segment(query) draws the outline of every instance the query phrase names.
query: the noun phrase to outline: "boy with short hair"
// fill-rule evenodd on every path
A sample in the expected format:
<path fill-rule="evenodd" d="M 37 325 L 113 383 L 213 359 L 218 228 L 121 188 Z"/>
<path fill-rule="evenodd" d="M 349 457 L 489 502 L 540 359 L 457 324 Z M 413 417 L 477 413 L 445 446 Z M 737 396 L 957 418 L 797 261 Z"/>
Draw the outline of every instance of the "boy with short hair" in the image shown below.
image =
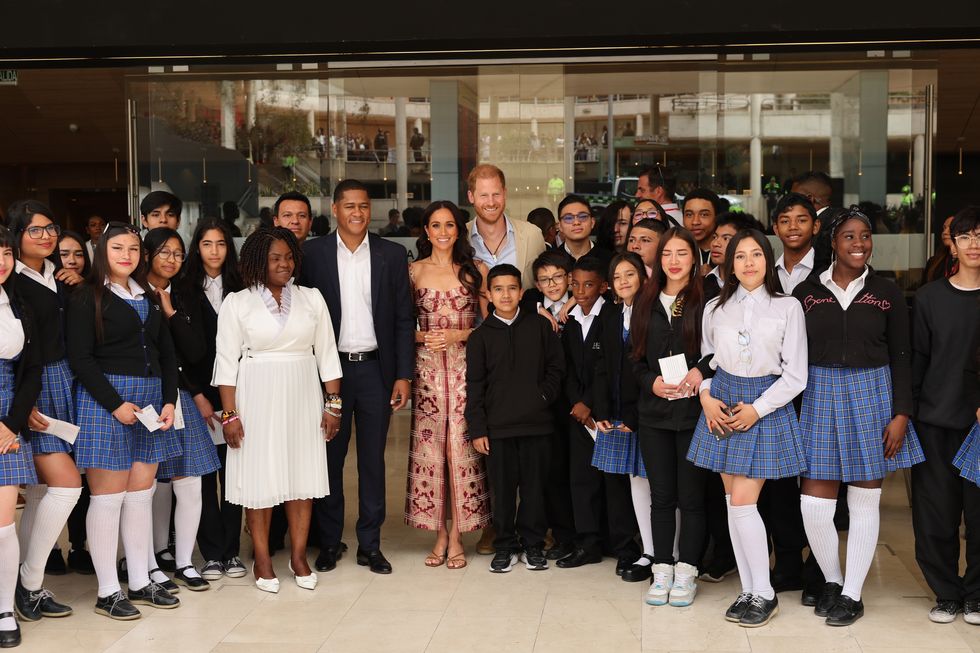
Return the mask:
<path fill-rule="evenodd" d="M 562 239 L 562 244 L 558 249 L 566 253 L 574 260 L 582 258 L 598 258 L 606 270 L 613 256 L 612 252 L 601 247 L 592 242 L 591 236 L 595 226 L 595 222 L 591 205 L 584 197 L 574 194 L 569 194 L 558 204 L 558 226 Z"/>
<path fill-rule="evenodd" d="M 140 215 L 143 228 L 149 230 L 159 227 L 165 227 L 175 230 L 179 227 L 181 218 L 182 204 L 181 200 L 173 194 L 165 191 L 152 191 L 146 195 L 140 204 Z"/>
<path fill-rule="evenodd" d="M 488 272 L 487 285 L 494 312 L 471 333 L 467 342 L 467 399 L 465 411 L 469 438 L 478 452 L 488 456 L 488 475 L 493 498 L 496 553 L 490 565 L 491 573 L 509 572 L 520 556 L 529 570 L 546 570 L 548 566 L 543 547 L 547 526 L 544 486 L 548 471 L 553 425 L 549 407 L 559 395 L 564 365 L 560 344 L 549 323 L 534 312 L 520 309 L 522 290 L 520 271 L 513 265 L 501 263 Z"/>
<path fill-rule="evenodd" d="M 697 188 L 686 194 L 684 199 L 683 212 L 683 226 L 691 232 L 698 244 L 700 251 L 702 264 L 708 263 L 710 252 L 711 240 L 716 227 L 717 216 L 723 211 L 722 201 L 716 193 L 706 188 Z"/>
<path fill-rule="evenodd" d="M 789 193 L 781 198 L 772 213 L 772 226 L 775 234 L 783 244 L 783 253 L 777 260 L 775 265 L 782 291 L 787 294 L 791 294 L 797 285 L 816 271 L 813 243 L 814 238 L 820 231 L 821 223 L 814 206 L 808 198 L 800 193 Z"/>
<path fill-rule="evenodd" d="M 541 253 L 532 263 L 532 272 L 534 276 L 535 288 L 525 291 L 521 304 L 529 310 L 541 311 L 546 317 L 550 316 L 559 326 L 559 332 L 564 325 L 558 322 L 559 314 L 572 297 L 569 291 L 569 276 L 575 260 L 557 248 Z"/>

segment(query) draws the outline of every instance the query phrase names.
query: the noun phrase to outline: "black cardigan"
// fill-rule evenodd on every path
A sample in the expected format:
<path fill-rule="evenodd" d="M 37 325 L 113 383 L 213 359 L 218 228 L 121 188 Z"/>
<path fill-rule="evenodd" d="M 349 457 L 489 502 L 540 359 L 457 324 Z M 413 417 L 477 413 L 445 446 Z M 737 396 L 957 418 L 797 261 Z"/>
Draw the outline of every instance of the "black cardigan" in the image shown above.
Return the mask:
<path fill-rule="evenodd" d="M 810 276 L 799 284 L 793 294 L 803 305 L 806 323 L 809 364 L 818 366 L 868 368 L 890 365 L 893 390 L 893 413 L 911 416 L 913 412 L 910 333 L 908 308 L 902 292 L 895 283 L 869 270 L 863 289 L 844 312 L 833 293 L 815 276 Z"/>
<path fill-rule="evenodd" d="M 38 339 L 32 335 L 36 328 L 37 319 L 32 319 L 31 314 L 21 314 L 14 306 L 14 311 L 21 321 L 24 331 L 24 345 L 15 367 L 15 387 L 13 399 L 7 415 L 0 417 L 0 421 L 11 431 L 29 440 L 30 432 L 26 427 L 28 418 L 41 391 L 43 366 L 41 359 L 41 348 Z"/>
<path fill-rule="evenodd" d="M 593 386 L 593 401 L 592 414 L 595 420 L 622 421 L 629 430 L 637 431 L 639 418 L 637 405 L 639 388 L 630 356 L 631 346 L 628 340 L 625 344 L 622 337 L 623 321 L 623 305 L 617 303 L 615 311 L 602 311 L 596 319 L 602 321 L 599 337 L 602 354 L 596 364 Z"/>
<path fill-rule="evenodd" d="M 198 297 L 184 298 L 179 289 L 171 285 L 171 300 L 176 312 L 167 320 L 176 353 L 178 368 L 178 385 L 193 396 L 210 389 L 211 369 L 208 370 L 206 380 L 199 377 L 202 364 L 208 357 L 208 351 L 210 343 L 210 368 L 214 364 L 215 335 L 212 335 L 209 341 L 202 307 Z M 208 312 L 214 313 L 208 304 Z"/>
<path fill-rule="evenodd" d="M 678 431 L 689 431 L 695 428 L 702 412 L 697 388 L 692 397 L 670 401 L 653 394 L 652 387 L 657 377 L 662 375 L 659 359 L 678 354 L 684 354 L 689 369 L 697 367 L 704 378 L 711 378 L 714 373 L 710 366 L 711 356 L 701 357 L 700 351 L 687 354 L 682 324 L 683 317 L 669 317 L 658 296 L 653 303 L 647 331 L 645 357 L 634 362 L 634 370 L 639 386 L 639 420 L 642 427 Z"/>
<path fill-rule="evenodd" d="M 163 404 L 175 404 L 177 396 L 177 365 L 173 343 L 169 329 L 165 328 L 162 312 L 157 304 L 151 301 L 148 319 L 144 325 L 135 310 L 106 287 L 103 293 L 102 305 L 103 339 L 98 343 L 96 335 L 93 287 L 86 285 L 72 295 L 68 312 L 69 328 L 67 341 L 69 364 L 77 379 L 96 400 L 110 413 L 125 403 L 105 375 L 112 374 L 140 377 L 159 377 L 162 381 Z"/>
<path fill-rule="evenodd" d="M 67 357 L 66 348 L 65 329 L 67 310 L 71 289 L 60 281 L 56 281 L 57 292 L 53 292 L 47 287 L 23 273 L 19 273 L 17 280 L 17 292 L 24 303 L 30 307 L 33 318 L 35 340 L 40 350 L 41 363 L 45 365 L 59 361 Z"/>

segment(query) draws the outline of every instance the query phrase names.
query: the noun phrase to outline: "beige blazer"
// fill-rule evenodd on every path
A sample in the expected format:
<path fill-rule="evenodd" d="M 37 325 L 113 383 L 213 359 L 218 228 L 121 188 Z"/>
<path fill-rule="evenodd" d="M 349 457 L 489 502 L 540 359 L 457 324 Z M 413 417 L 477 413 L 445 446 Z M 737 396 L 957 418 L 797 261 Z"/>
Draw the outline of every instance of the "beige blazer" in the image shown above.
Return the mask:
<path fill-rule="evenodd" d="M 522 273 L 522 285 L 526 288 L 532 288 L 536 284 L 532 269 L 532 263 L 547 248 L 540 228 L 524 220 L 516 219 L 510 219 L 515 231 L 517 267 Z"/>

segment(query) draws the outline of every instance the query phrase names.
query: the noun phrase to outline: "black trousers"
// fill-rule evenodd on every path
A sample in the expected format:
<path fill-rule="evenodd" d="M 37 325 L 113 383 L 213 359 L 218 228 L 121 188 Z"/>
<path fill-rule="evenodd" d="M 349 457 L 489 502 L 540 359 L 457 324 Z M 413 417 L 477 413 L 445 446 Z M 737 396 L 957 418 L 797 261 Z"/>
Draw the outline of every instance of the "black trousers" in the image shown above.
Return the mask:
<path fill-rule="evenodd" d="M 674 564 L 673 552 L 676 526 L 676 510 L 680 508 L 681 520 L 679 544 L 679 561 L 698 567 L 704 549 L 706 534 L 705 492 L 707 471 L 685 460 L 694 431 L 677 431 L 649 428 L 641 426 L 639 433 L 639 444 L 651 486 L 654 563 Z"/>
<path fill-rule="evenodd" d="M 71 545 L 71 549 L 78 551 L 84 549 L 87 537 L 86 524 L 86 518 L 91 496 L 87 480 L 87 476 L 83 474 L 81 477 L 81 493 L 77 502 L 70 514 L 67 521 L 68 538 Z"/>
<path fill-rule="evenodd" d="M 728 510 L 725 498 L 726 493 L 720 474 L 706 470 L 705 479 L 705 503 L 707 532 L 711 541 L 711 563 L 730 568 L 735 567 L 735 558 L 728 525 Z"/>
<path fill-rule="evenodd" d="M 635 541 L 637 527 L 628 476 L 624 474 L 606 474 L 591 465 L 595 442 L 581 424 L 569 418 L 568 422 L 569 464 L 569 477 L 577 546 L 592 554 L 602 554 L 604 549 L 619 557 L 638 556 L 640 551 Z"/>
<path fill-rule="evenodd" d="M 555 417 L 556 431 L 551 437 L 551 447 L 548 463 L 547 480 L 544 488 L 548 525 L 557 544 L 572 544 L 575 538 L 575 529 L 569 478 L 569 444 L 566 435 L 567 409 Z"/>
<path fill-rule="evenodd" d="M 912 505 L 916 560 L 928 584 L 939 600 L 957 600 L 980 599 L 980 499 L 980 489 L 973 483 L 962 478 L 952 462 L 971 427 L 953 431 L 917 421 L 916 428 L 926 461 L 912 467 Z M 959 571 L 960 546 L 959 530 L 961 519 L 966 523 L 966 573 L 961 577 Z"/>
<path fill-rule="evenodd" d="M 219 470 L 202 476 L 202 510 L 197 539 L 202 556 L 206 560 L 226 561 L 239 555 L 242 520 L 242 506 L 225 501 L 225 467 L 228 445 L 217 445 L 217 451 L 221 466 Z"/>
<path fill-rule="evenodd" d="M 493 522 L 496 533 L 494 549 L 516 551 L 523 547 L 542 547 L 548 526 L 544 487 L 548 469 L 552 438 L 551 434 L 491 439 L 487 467 L 492 496 Z"/>
<path fill-rule="evenodd" d="M 326 444 L 330 494 L 314 501 L 314 510 L 319 530 L 320 547 L 335 546 L 341 542 L 344 526 L 345 505 L 343 476 L 346 457 L 352 436 L 352 427 L 356 426 L 359 515 L 356 525 L 357 540 L 361 549 L 371 551 L 380 550 L 380 530 L 385 518 L 385 466 L 384 455 L 391 414 L 390 403 L 392 388 L 384 383 L 379 362 L 375 360 L 360 362 L 342 361 L 343 380 L 341 393 L 343 404 L 340 432 Z"/>
<path fill-rule="evenodd" d="M 758 501 L 758 508 L 772 542 L 774 558 L 773 575 L 793 579 L 802 578 L 803 562 L 803 549 L 807 546 L 800 505 L 800 490 L 798 476 L 772 480 L 766 480 Z"/>

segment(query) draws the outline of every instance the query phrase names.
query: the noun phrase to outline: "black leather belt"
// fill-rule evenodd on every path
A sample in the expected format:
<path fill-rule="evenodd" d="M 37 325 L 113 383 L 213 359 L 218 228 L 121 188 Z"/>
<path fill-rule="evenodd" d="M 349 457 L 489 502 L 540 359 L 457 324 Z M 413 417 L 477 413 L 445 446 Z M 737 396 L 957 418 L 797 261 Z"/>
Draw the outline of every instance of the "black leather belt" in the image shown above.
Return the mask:
<path fill-rule="evenodd" d="M 367 352 L 339 352 L 340 359 L 345 362 L 361 362 L 377 360 L 378 358 L 378 350 L 375 350 Z"/>

